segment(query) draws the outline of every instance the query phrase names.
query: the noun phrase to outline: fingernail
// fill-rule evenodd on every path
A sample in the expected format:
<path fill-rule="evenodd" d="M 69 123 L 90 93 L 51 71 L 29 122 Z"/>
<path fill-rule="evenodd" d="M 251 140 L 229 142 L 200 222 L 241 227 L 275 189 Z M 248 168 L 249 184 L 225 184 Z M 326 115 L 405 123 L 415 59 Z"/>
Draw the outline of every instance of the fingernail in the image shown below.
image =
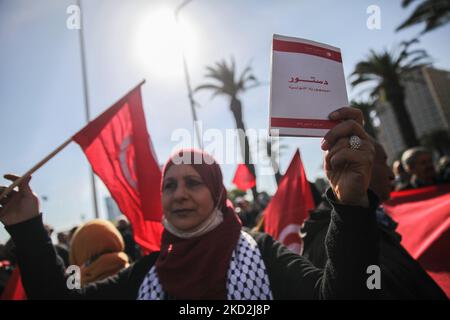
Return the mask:
<path fill-rule="evenodd" d="M 339 113 L 336 111 L 335 111 L 333 112 L 329 115 L 329 118 L 332 120 L 337 120 L 339 116 Z"/>

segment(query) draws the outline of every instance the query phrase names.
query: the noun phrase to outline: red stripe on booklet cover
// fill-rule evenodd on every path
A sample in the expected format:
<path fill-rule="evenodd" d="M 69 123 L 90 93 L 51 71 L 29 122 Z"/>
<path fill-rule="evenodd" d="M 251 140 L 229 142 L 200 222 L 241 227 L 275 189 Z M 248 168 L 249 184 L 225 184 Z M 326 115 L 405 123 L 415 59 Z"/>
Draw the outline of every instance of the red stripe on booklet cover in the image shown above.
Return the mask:
<path fill-rule="evenodd" d="M 330 129 L 334 127 L 338 122 L 329 120 L 309 119 L 301 119 L 285 118 L 271 117 L 271 126 L 274 127 L 297 128 L 320 129 Z"/>
<path fill-rule="evenodd" d="M 287 52 L 302 53 L 306 54 L 320 57 L 336 61 L 342 63 L 341 53 L 333 50 L 317 46 L 310 44 L 294 42 L 274 39 L 273 42 L 273 50 L 278 51 Z"/>

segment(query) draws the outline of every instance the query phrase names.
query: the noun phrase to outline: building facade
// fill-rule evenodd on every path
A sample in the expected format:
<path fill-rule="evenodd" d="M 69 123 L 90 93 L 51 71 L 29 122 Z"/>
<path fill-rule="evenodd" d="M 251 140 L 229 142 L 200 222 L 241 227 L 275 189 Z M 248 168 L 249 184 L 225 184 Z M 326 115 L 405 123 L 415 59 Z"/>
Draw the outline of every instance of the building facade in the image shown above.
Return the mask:
<path fill-rule="evenodd" d="M 437 130 L 450 130 L 450 72 L 431 68 L 423 67 L 412 72 L 405 76 L 402 82 L 405 90 L 405 103 L 418 139 L 425 135 Z M 388 160 L 391 164 L 397 158 L 406 147 L 403 141 L 392 107 L 387 101 L 380 99 L 376 104 L 376 110 L 378 121 L 377 132 L 377 138 L 385 147 L 388 156 Z"/>

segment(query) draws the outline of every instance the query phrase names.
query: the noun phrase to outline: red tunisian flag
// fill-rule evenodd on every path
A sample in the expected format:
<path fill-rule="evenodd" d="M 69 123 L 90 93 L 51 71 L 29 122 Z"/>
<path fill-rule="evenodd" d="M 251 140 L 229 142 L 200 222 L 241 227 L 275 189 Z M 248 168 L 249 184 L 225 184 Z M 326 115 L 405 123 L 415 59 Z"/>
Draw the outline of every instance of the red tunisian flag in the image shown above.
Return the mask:
<path fill-rule="evenodd" d="M 308 217 L 309 213 L 314 207 L 314 203 L 311 190 L 305 174 L 300 155 L 298 148 L 287 170 L 281 181 L 275 194 L 264 212 L 264 228 L 267 233 L 284 244 L 295 253 L 300 253 L 302 248 L 302 242 L 299 234 L 302 223 Z"/>
<path fill-rule="evenodd" d="M 235 184 L 238 189 L 245 191 L 252 188 L 256 185 L 256 180 L 254 176 L 245 164 L 239 164 L 237 168 L 232 182 Z"/>
<path fill-rule="evenodd" d="M 398 223 L 397 231 L 402 235 L 402 244 L 412 257 L 416 259 L 428 273 L 442 288 L 450 299 L 450 185 L 443 185 L 396 192 L 391 193 L 391 199 L 384 204 L 385 211 Z"/>
<path fill-rule="evenodd" d="M 162 214 L 160 184 L 161 178 L 161 172 L 151 147 L 151 143 L 146 126 L 140 89 L 140 84 L 98 117 L 91 122 L 74 136 L 73 140 L 80 145 L 88 159 L 94 171 L 102 180 L 117 203 L 122 213 L 127 216 L 133 228 L 135 241 L 143 248 L 150 252 L 159 250 L 162 231 Z"/>

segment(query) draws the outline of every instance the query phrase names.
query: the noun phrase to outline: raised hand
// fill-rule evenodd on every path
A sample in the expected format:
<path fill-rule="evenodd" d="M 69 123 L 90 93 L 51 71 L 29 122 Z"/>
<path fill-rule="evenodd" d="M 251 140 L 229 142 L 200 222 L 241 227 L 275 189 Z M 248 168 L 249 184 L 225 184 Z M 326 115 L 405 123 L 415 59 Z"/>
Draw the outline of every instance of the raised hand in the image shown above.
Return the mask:
<path fill-rule="evenodd" d="M 327 177 L 337 198 L 341 203 L 349 205 L 356 205 L 368 207 L 369 203 L 367 195 L 367 191 L 370 181 L 375 150 L 374 146 L 369 137 L 362 127 L 363 123 L 363 117 L 361 111 L 354 108 L 346 107 L 337 110 L 330 115 L 330 119 L 342 121 L 327 133 L 322 142 L 322 149 L 326 151 L 324 162 L 324 166 Z M 360 141 L 358 148 L 350 148 L 350 136 L 358 136 Z"/>
<path fill-rule="evenodd" d="M 30 219 L 38 215 L 39 215 L 39 203 L 38 198 L 32 191 L 29 185 L 30 177 L 24 180 L 18 187 L 18 191 L 11 191 L 7 197 L 0 200 L 0 221 L 5 225 L 13 225 Z M 11 174 L 4 175 L 4 178 L 13 182 L 19 178 L 18 176 Z M 0 186 L 0 195 L 7 187 L 3 186 Z"/>

